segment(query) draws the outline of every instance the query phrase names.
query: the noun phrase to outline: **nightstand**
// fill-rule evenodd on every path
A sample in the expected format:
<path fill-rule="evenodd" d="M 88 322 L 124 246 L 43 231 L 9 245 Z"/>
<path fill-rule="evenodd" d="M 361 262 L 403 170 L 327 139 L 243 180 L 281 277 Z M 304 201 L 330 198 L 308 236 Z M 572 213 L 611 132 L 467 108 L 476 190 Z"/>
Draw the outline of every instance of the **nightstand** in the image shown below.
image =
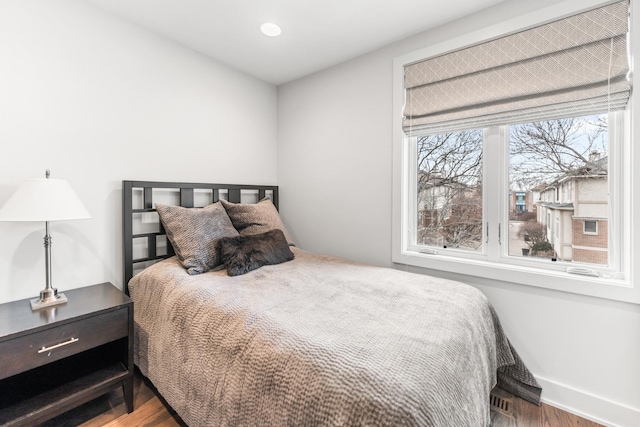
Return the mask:
<path fill-rule="evenodd" d="M 31 310 L 29 299 L 7 303 L 0 305 L 0 426 L 32 425 L 42 422 L 102 395 L 115 388 L 122 387 L 128 413 L 133 411 L 133 301 L 109 282 L 72 290 L 65 290 L 68 303 L 35 311 Z"/>

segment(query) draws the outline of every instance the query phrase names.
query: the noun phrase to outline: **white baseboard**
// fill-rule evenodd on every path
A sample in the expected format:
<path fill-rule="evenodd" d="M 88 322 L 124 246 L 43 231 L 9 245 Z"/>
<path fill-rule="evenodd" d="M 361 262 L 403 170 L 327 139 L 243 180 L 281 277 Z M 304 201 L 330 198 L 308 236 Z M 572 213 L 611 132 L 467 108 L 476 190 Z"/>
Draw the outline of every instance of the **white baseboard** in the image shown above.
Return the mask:
<path fill-rule="evenodd" d="M 627 406 L 581 390 L 537 376 L 536 377 L 543 390 L 542 395 L 542 402 L 608 427 L 633 427 L 640 426 L 640 409 Z"/>

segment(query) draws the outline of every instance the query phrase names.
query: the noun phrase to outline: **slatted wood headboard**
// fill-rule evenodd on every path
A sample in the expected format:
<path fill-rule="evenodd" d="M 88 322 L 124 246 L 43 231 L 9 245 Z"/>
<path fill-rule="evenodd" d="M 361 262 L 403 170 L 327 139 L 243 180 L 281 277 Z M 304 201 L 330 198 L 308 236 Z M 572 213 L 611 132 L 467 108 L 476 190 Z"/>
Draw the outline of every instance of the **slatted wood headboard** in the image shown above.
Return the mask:
<path fill-rule="evenodd" d="M 204 205 L 218 201 L 221 197 L 233 203 L 240 203 L 244 202 L 243 198 L 247 193 L 255 196 L 253 202 L 260 200 L 266 196 L 270 197 L 274 205 L 278 208 L 278 186 L 194 183 L 138 181 L 124 180 L 123 185 L 123 243 L 124 283 L 125 291 L 128 295 L 128 282 L 133 276 L 137 266 L 144 266 L 175 255 L 173 248 L 168 240 L 162 224 L 157 220 L 157 231 L 134 232 L 135 216 L 156 212 L 154 202 L 154 190 L 174 191 L 179 194 L 179 203 L 174 204 L 184 207 L 195 207 L 196 192 L 202 191 L 211 194 Z M 142 256 L 134 256 L 134 243 L 138 238 L 146 242 L 146 254 Z M 159 253 L 157 244 L 161 239 L 166 246 L 166 251 Z M 161 201 L 165 204 L 171 204 L 166 201 Z"/>

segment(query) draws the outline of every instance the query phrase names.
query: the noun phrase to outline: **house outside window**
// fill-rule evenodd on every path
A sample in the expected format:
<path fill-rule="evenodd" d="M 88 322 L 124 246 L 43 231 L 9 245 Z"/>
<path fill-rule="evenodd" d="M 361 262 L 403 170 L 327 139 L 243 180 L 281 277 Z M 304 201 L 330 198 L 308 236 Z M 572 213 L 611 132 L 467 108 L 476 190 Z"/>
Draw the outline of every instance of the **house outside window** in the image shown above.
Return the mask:
<path fill-rule="evenodd" d="M 518 191 L 514 193 L 515 200 L 514 201 L 514 208 L 515 212 L 520 214 L 526 212 L 527 212 L 527 192 L 523 191 Z"/>

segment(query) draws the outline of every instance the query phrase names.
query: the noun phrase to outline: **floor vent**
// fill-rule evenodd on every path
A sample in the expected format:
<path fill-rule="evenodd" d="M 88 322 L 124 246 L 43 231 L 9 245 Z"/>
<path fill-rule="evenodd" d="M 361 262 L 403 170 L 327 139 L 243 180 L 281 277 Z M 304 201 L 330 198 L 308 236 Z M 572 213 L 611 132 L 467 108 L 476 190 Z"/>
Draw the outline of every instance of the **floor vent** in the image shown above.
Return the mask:
<path fill-rule="evenodd" d="M 501 412 L 506 414 L 510 414 L 512 410 L 512 403 L 510 399 L 506 399 L 492 394 L 490 396 L 490 405 L 494 408 Z"/>

